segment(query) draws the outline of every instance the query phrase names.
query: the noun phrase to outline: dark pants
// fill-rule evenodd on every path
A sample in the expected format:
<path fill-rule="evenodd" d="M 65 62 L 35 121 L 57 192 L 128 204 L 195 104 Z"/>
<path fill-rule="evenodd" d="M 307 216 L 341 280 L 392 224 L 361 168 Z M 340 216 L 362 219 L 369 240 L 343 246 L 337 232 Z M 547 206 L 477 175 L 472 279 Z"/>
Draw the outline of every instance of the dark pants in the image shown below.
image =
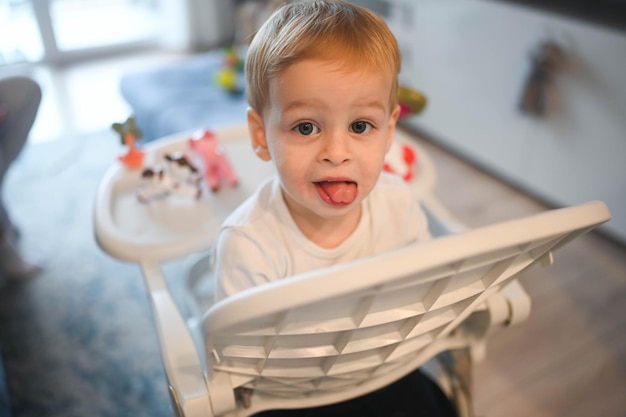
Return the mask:
<path fill-rule="evenodd" d="M 419 370 L 384 388 L 361 397 L 341 403 L 310 409 L 282 410 L 263 412 L 255 415 L 255 417 L 386 417 L 458 417 L 455 407 L 436 384 Z"/>

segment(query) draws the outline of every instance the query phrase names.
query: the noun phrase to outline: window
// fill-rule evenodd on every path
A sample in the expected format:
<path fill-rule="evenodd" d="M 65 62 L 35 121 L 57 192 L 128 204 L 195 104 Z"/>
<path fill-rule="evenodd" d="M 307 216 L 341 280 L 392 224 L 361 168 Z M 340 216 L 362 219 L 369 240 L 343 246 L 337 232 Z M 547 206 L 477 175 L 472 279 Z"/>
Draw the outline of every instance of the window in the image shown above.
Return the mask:
<path fill-rule="evenodd" d="M 156 34 L 159 4 L 157 0 L 0 0 L 0 65 L 23 61 L 32 62 L 43 60 L 56 63 L 70 61 L 82 57 L 136 47 L 148 44 L 155 40 Z"/>

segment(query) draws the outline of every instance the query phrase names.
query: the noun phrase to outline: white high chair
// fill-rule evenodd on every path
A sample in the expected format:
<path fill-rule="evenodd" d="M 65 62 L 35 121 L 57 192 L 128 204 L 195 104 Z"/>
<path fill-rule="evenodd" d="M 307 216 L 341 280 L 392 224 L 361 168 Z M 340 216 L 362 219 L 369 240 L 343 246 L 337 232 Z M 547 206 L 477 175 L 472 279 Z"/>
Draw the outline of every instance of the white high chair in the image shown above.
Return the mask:
<path fill-rule="evenodd" d="M 442 352 L 468 348 L 473 357 L 480 357 L 487 334 L 496 327 L 526 319 L 530 311 L 530 301 L 515 277 L 535 262 L 550 264 L 555 250 L 611 218 L 605 203 L 597 202 L 557 210 L 473 230 L 462 231 L 383 254 L 296 276 L 242 292 L 212 306 L 202 318 L 200 343 L 194 345 L 194 337 L 167 288 L 161 267 L 164 262 L 209 250 L 222 219 L 271 172 L 271 167 L 258 161 L 249 148 L 244 127 L 217 132 L 242 180 L 239 187 L 205 195 L 200 201 L 178 198 L 164 199 L 145 204 L 137 203 L 134 193 L 139 183 L 139 173 L 114 166 L 100 183 L 95 208 L 95 233 L 100 246 L 115 258 L 140 264 L 150 297 L 172 399 L 178 416 L 248 416 L 263 410 L 313 407 L 344 401 L 377 390 L 409 374 Z M 435 171 L 427 155 L 417 148 L 419 163 L 413 186 L 428 208 L 438 205 L 432 194 L 435 182 Z M 186 150 L 185 135 L 155 142 L 147 150 L 154 158 L 174 150 Z M 471 416 L 471 399 L 461 395 L 456 402 L 461 416 Z M 397 140 L 411 142 L 401 131 Z"/>

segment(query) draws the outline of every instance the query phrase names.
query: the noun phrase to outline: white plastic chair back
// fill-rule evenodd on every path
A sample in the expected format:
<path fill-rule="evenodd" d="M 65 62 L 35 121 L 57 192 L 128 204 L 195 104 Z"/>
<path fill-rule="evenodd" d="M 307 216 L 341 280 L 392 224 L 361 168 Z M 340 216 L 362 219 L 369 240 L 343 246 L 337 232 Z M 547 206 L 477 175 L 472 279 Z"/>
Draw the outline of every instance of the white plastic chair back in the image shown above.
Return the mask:
<path fill-rule="evenodd" d="M 472 230 L 414 245 L 385 254 L 286 279 L 242 292 L 215 305 L 203 319 L 210 400 L 215 415 L 248 415 L 264 409 L 310 407 L 346 400 L 383 387 L 414 370 L 439 351 L 472 343 L 473 337 L 484 337 L 484 333 L 468 333 L 459 325 L 521 271 L 537 261 L 551 262 L 553 251 L 609 219 L 610 215 L 605 203 L 593 202 L 579 206 L 549 211 L 526 218 Z M 247 409 L 235 404 L 234 391 L 245 387 L 251 395 L 251 406 Z"/>

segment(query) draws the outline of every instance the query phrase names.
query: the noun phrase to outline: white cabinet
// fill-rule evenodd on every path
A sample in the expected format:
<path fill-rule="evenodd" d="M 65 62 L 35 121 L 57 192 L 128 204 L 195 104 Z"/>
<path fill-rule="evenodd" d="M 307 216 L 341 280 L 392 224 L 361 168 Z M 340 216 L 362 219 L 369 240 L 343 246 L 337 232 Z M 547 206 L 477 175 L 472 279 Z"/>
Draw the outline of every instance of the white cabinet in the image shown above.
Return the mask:
<path fill-rule="evenodd" d="M 502 2 L 482 0 L 389 0 L 385 2 L 370 0 L 377 4 L 386 3 L 385 17 L 400 43 L 404 58 L 401 82 L 423 91 L 430 100 L 425 112 L 410 120 L 408 124 L 495 174 L 553 205 L 562 206 L 598 199 L 608 204 L 614 218 L 602 229 L 622 242 L 626 241 L 626 32 Z M 560 110 L 539 118 L 522 113 L 518 106 L 526 79 L 531 69 L 530 52 L 542 42 L 549 39 L 561 45 L 569 63 L 568 68 L 555 72 L 553 87 L 561 102 Z"/>

